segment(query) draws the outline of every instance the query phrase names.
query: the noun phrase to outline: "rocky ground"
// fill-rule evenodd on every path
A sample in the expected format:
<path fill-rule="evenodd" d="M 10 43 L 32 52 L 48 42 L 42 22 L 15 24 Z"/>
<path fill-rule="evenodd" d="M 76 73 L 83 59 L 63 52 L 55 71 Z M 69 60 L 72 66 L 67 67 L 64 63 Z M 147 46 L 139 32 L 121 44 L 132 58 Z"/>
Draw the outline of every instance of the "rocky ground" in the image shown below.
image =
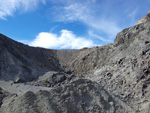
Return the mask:
<path fill-rule="evenodd" d="M 10 97 L 8 97 L 4 100 L 4 104 L 1 107 L 0 112 L 5 113 L 19 113 L 21 110 L 21 113 L 91 113 L 95 112 L 95 113 L 99 112 L 106 113 L 111 113 L 118 112 L 116 113 L 125 112 L 132 112 L 132 109 L 128 106 L 124 106 L 122 105 L 105 90 L 98 84 L 89 80 L 84 79 L 80 79 L 75 81 L 70 84 L 60 87 L 54 88 L 49 91 L 40 91 L 36 93 L 29 91 L 21 96 L 18 96 L 14 95 Z"/>
<path fill-rule="evenodd" d="M 0 37 L 0 98 L 0 113 L 149 113 L 150 109 L 150 24 L 149 13 L 136 23 L 138 25 L 125 29 L 117 34 L 114 44 L 108 44 L 103 46 L 90 48 L 85 48 L 77 50 L 55 50 L 40 48 L 35 48 L 16 42 L 1 34 Z"/>

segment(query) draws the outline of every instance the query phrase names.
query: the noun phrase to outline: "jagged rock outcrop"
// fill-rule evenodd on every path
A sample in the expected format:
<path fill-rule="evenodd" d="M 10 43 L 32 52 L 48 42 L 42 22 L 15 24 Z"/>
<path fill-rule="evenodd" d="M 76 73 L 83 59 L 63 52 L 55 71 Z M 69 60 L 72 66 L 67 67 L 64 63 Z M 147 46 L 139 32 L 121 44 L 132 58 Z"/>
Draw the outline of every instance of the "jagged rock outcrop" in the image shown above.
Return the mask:
<path fill-rule="evenodd" d="M 146 23 L 144 22 L 150 21 L 150 12 L 149 10 L 148 14 L 141 19 L 135 24 L 137 24 Z"/>
<path fill-rule="evenodd" d="M 149 103 L 150 97 L 150 69 L 149 71 L 150 65 L 150 56 L 149 58 L 150 52 L 150 21 L 147 21 L 147 22 L 128 28 L 124 30 L 119 33 L 118 34 L 114 42 L 114 50 L 109 56 L 110 61 L 105 64 L 105 65 L 100 67 L 92 72 L 88 74 L 88 76 L 85 75 L 85 78 L 88 78 L 92 80 L 97 81 L 106 89 L 113 94 L 118 96 L 129 105 L 133 107 L 133 108 L 136 112 L 145 113 L 149 113 L 150 107 L 149 108 L 150 102 Z"/>
<path fill-rule="evenodd" d="M 65 84 L 67 84 L 73 80 L 77 78 L 76 76 L 67 74 L 63 72 L 49 72 L 44 75 L 39 77 L 38 80 L 34 81 L 35 82 L 30 83 L 30 85 L 39 86 L 50 87 L 54 87 L 61 86 Z"/>

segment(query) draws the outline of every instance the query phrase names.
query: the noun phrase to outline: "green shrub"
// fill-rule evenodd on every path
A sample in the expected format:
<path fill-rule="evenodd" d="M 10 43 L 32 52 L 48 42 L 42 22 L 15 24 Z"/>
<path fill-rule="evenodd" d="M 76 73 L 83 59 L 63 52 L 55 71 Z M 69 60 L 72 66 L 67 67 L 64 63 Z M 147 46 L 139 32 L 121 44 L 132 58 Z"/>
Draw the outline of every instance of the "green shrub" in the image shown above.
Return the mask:
<path fill-rule="evenodd" d="M 50 82 L 46 79 L 45 82 L 46 83 Z"/>
<path fill-rule="evenodd" d="M 4 93 L 1 95 L 4 97 L 7 95 Z"/>

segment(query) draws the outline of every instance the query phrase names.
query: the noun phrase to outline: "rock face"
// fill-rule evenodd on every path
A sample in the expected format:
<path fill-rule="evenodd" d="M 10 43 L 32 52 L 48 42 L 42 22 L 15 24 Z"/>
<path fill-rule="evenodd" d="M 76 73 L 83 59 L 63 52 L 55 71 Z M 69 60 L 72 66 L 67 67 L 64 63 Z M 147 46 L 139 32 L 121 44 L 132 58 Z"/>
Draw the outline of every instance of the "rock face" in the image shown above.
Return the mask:
<path fill-rule="evenodd" d="M 79 80 L 72 82 L 72 83 L 62 87 L 53 88 L 51 91 L 39 91 L 39 92 L 35 94 L 31 91 L 24 94 L 24 95 L 17 97 L 13 97 L 14 100 L 12 100 L 12 96 L 4 100 L 4 103 L 8 102 L 7 103 L 2 105 L 0 111 L 2 113 L 95 113 L 115 113 L 115 112 L 119 113 L 128 112 L 132 112 L 132 109 L 127 106 L 124 106 L 120 105 L 124 102 L 120 103 L 115 99 L 106 91 L 98 84 L 89 80 L 83 79 L 79 79 Z"/>
<path fill-rule="evenodd" d="M 0 107 L 3 103 L 3 99 L 7 96 L 9 95 L 9 93 L 5 91 L 0 87 Z"/>
<path fill-rule="evenodd" d="M 40 77 L 39 78 L 37 81 L 30 83 L 32 85 L 39 86 L 50 87 L 54 87 L 61 86 L 68 83 L 76 78 L 74 75 L 69 75 L 63 72 L 55 72 L 51 73 L 53 72 L 49 72 L 44 75 Z"/>
<path fill-rule="evenodd" d="M 55 56 L 53 51 L 41 48 L 33 48 L 23 44 L 17 42 L 10 39 L 3 35 L 0 35 L 0 74 L 0 78 L 6 80 L 11 80 L 15 81 L 18 78 L 22 79 L 22 81 L 31 81 L 35 79 L 39 76 L 45 74 L 45 72 L 53 70 L 58 70 L 56 71 L 62 70 L 58 61 L 54 56 Z"/>
<path fill-rule="evenodd" d="M 90 48 L 85 48 L 78 50 L 55 50 L 40 48 L 35 48 L 16 42 L 1 34 L 0 37 L 0 79 L 1 83 L 6 83 L 10 86 L 0 84 L 4 90 L 7 90 L 7 92 L 12 93 L 12 89 L 18 90 L 16 95 L 12 94 L 0 95 L 0 113 L 19 113 L 17 112 L 25 113 L 80 113 L 135 113 L 149 113 L 150 109 L 150 39 L 150 13 L 149 13 L 136 23 L 138 25 L 125 29 L 117 34 L 114 44 L 108 44 L 103 46 Z M 43 89 L 46 91 L 39 91 Z M 24 92 L 23 89 L 27 89 Z"/>
<path fill-rule="evenodd" d="M 146 23 L 144 22 L 150 21 L 150 12 L 149 10 L 148 14 L 138 21 L 137 24 Z"/>

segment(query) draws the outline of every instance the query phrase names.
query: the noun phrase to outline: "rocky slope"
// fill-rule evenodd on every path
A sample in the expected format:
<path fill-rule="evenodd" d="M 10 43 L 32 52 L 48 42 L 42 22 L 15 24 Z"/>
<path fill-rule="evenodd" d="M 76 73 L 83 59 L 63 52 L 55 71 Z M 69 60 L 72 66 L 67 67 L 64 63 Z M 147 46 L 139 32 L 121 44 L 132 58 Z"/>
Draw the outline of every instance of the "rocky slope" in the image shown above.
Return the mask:
<path fill-rule="evenodd" d="M 78 50 L 55 50 L 40 48 L 35 48 L 16 42 L 1 34 L 0 37 L 0 85 L 3 89 L 0 90 L 0 106 L 1 104 L 0 112 L 5 113 L 50 113 L 48 112 L 57 113 L 105 113 L 128 113 L 132 112 L 143 113 L 149 113 L 150 109 L 150 56 L 150 24 L 149 13 L 136 23 L 138 25 L 125 29 L 117 34 L 114 44 L 108 44 L 104 46 L 89 48 L 85 48 Z M 16 94 L 11 90 L 15 90 Z"/>
<path fill-rule="evenodd" d="M 149 59 L 150 51 L 150 22 L 146 22 L 148 23 L 143 23 L 133 27 L 124 30 L 118 34 L 115 40 L 114 45 L 114 52 L 109 56 L 110 60 L 109 62 L 88 74 L 88 76 L 84 75 L 87 77 L 92 80 L 97 81 L 106 89 L 110 92 L 117 96 L 135 109 L 136 112 L 140 112 L 147 113 L 150 111 L 150 95 L 150 57 Z"/>
<path fill-rule="evenodd" d="M 61 68 L 58 61 L 54 56 L 55 56 L 53 52 L 54 51 L 44 49 L 42 48 L 36 48 L 30 47 L 26 45 L 19 43 L 10 39 L 3 35 L 0 35 L 0 74 L 0 78 L 2 79 L 9 80 L 13 80 L 13 81 L 18 78 L 22 79 L 22 81 L 31 81 L 35 79 L 40 75 L 44 74 L 45 72 L 53 70 L 57 71 L 61 70 Z"/>
<path fill-rule="evenodd" d="M 53 113 L 94 113 L 92 112 L 98 113 L 102 112 L 103 113 L 111 113 L 118 112 L 116 113 L 125 112 L 132 112 L 132 110 L 129 106 L 121 106 L 117 99 L 115 99 L 97 83 L 87 80 L 80 79 L 76 81 L 75 81 L 68 85 L 61 87 L 54 88 L 50 91 L 39 91 L 38 93 L 34 93 L 30 91 L 21 96 L 18 97 L 14 96 L 8 97 L 4 100 L 4 104 L 1 107 L 0 112 L 3 113 Z"/>

